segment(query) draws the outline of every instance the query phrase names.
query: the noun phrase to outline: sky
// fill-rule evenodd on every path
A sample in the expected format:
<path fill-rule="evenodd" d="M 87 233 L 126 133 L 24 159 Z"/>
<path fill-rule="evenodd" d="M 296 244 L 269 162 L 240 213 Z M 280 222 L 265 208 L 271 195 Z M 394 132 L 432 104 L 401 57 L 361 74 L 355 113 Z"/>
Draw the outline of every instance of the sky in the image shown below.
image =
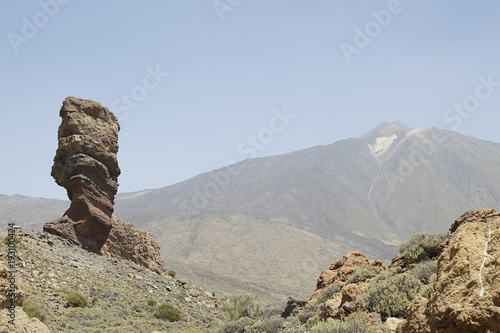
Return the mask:
<path fill-rule="evenodd" d="M 71 96 L 97 101 L 117 115 L 121 126 L 118 158 L 121 169 L 119 193 L 164 187 L 244 159 L 283 154 L 364 134 L 384 122 L 397 120 L 413 128 L 442 128 L 500 143 L 500 62 L 500 1 L 460 0 L 392 0 L 388 1 L 292 0 L 156 0 L 142 1 L 120 0 L 30 0 L 14 1 L 0 0 L 0 120 L 0 194 L 66 199 L 66 191 L 55 183 L 50 174 L 57 145 L 57 129 L 60 123 L 59 111 L 64 99 Z"/>

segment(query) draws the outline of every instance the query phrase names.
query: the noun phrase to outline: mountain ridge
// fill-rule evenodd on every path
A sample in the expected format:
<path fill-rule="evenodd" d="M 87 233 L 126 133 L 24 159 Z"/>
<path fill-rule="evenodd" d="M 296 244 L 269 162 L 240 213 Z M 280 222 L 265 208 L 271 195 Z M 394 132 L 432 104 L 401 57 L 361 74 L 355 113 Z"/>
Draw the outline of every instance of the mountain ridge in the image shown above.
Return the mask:
<path fill-rule="evenodd" d="M 301 283 L 314 278 L 323 267 L 351 250 L 360 250 L 371 259 L 379 258 L 387 262 L 395 255 L 397 244 L 417 232 L 445 232 L 451 220 L 466 210 L 500 206 L 500 177 L 494 172 L 500 163 L 500 144 L 469 137 L 443 129 L 413 129 L 399 122 L 381 123 L 371 131 L 357 138 L 350 138 L 281 155 L 244 160 L 228 167 L 216 169 L 166 187 L 118 194 L 116 198 L 116 215 L 153 234 L 162 249 L 162 257 L 167 265 L 200 285 L 208 285 L 215 290 L 250 290 L 257 288 L 272 299 L 285 299 L 291 292 L 300 297 L 308 293 Z M 297 266 L 304 267 L 292 283 L 285 272 Z M 255 244 L 271 244 L 264 253 L 253 253 Z M 5 216 L 5 207 L 0 196 L 0 217 Z M 220 283 L 222 275 L 228 280 Z M 274 292 L 269 294 L 271 284 Z M 266 266 L 269 261 L 275 265 Z"/>

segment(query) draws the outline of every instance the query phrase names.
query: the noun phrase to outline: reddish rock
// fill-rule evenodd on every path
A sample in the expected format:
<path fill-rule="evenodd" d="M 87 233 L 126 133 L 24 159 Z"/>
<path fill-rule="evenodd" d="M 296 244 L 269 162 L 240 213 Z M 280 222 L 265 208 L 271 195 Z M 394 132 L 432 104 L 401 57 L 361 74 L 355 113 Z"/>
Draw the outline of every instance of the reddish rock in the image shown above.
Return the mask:
<path fill-rule="evenodd" d="M 102 254 L 114 257 L 124 258 L 161 275 L 165 275 L 166 271 L 160 253 L 160 248 L 150 233 L 138 229 L 131 223 L 122 220 L 114 216 L 112 218 L 112 227 L 107 240 L 101 250 Z"/>
<path fill-rule="evenodd" d="M 98 253 L 106 241 L 111 227 L 111 218 L 113 211 L 114 198 L 118 186 L 117 179 L 120 173 L 117 160 L 119 123 L 114 114 L 97 102 L 68 96 L 63 103 L 60 113 L 62 121 L 58 131 L 58 139 L 59 143 L 51 173 L 57 184 L 66 188 L 68 196 L 71 201 L 70 207 L 61 218 L 55 221 L 45 224 L 43 230 L 50 233 L 64 237 L 92 252 Z"/>

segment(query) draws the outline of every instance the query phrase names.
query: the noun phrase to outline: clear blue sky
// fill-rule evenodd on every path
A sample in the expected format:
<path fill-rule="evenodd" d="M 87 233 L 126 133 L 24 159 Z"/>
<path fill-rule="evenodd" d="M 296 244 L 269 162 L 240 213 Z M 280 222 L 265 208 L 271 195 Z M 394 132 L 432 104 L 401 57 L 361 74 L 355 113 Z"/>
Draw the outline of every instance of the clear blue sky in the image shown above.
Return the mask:
<path fill-rule="evenodd" d="M 84 1 L 79 0 L 5 1 L 0 2 L 0 99 L 2 103 L 0 129 L 0 193 L 59 198 L 66 198 L 65 190 L 55 184 L 50 174 L 57 143 L 58 112 L 65 97 L 70 95 L 97 101 L 116 112 L 121 123 L 119 161 L 122 170 L 119 192 L 125 192 L 166 186 L 249 157 L 280 154 L 362 135 L 384 121 L 398 120 L 412 127 L 454 128 L 458 132 L 500 143 L 500 86 L 482 86 L 478 76 L 500 83 L 500 2 L 463 0 L 379 1 L 219 0 Z M 466 101 L 471 112 L 445 111 Z M 282 122 L 274 117 L 284 110 L 296 117 Z"/>

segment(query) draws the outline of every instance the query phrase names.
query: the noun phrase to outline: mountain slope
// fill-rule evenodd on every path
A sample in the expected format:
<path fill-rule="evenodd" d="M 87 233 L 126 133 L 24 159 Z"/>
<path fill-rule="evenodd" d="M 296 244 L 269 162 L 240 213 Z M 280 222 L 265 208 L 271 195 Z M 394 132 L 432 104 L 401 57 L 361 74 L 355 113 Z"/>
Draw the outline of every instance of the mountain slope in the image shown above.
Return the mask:
<path fill-rule="evenodd" d="M 163 259 L 167 265 L 200 285 L 217 290 L 250 290 L 274 300 L 283 299 L 291 293 L 304 297 L 315 288 L 306 281 L 313 281 L 322 268 L 349 251 L 360 250 L 371 258 L 382 258 L 388 262 L 396 252 L 397 244 L 417 232 L 445 232 L 451 222 L 465 211 L 488 207 L 498 208 L 500 199 L 500 173 L 496 172 L 500 161 L 500 145 L 444 130 L 434 129 L 413 129 L 398 122 L 382 124 L 370 132 L 358 138 L 352 138 L 283 155 L 246 160 L 231 166 L 202 174 L 183 182 L 165 188 L 120 194 L 116 198 L 115 214 L 142 229 L 151 232 L 161 246 Z M 0 208 L 4 199 L 0 196 Z M 54 218 L 61 216 L 63 209 Z"/>

